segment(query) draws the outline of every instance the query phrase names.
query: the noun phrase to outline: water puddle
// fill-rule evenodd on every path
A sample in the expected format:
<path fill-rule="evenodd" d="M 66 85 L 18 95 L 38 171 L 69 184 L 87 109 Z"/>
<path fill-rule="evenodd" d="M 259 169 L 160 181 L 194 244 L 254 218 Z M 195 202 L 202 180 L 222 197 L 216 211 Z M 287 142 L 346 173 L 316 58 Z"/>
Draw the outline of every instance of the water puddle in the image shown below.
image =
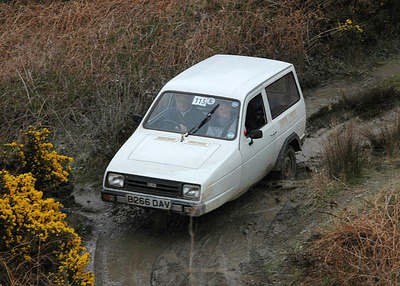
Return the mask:
<path fill-rule="evenodd" d="M 168 236 L 156 237 L 149 236 L 149 234 L 138 232 L 121 231 L 108 234 L 104 234 L 99 237 L 96 249 L 95 265 L 96 285 L 148 285 L 152 271 L 153 264 L 157 257 L 164 249 L 169 247 L 173 241 Z"/>

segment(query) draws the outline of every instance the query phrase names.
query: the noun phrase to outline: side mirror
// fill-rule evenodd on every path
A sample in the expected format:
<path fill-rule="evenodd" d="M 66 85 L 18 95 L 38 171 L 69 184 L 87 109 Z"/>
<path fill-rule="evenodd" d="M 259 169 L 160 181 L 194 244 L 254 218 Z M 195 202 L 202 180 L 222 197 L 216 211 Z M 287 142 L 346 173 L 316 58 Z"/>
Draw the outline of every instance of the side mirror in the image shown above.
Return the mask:
<path fill-rule="evenodd" d="M 138 124 L 142 121 L 143 117 L 143 116 L 137 114 L 133 114 L 132 117 L 133 120 L 135 124 Z"/>
<path fill-rule="evenodd" d="M 258 139 L 263 137 L 263 135 L 262 130 L 257 129 L 255 130 L 250 131 L 248 137 L 250 137 L 252 139 Z"/>
<path fill-rule="evenodd" d="M 263 137 L 263 135 L 262 130 L 257 129 L 255 130 L 251 130 L 248 135 L 247 137 L 248 137 L 252 140 L 249 143 L 249 145 L 252 145 L 254 143 L 253 140 L 254 139 L 258 139 Z"/>

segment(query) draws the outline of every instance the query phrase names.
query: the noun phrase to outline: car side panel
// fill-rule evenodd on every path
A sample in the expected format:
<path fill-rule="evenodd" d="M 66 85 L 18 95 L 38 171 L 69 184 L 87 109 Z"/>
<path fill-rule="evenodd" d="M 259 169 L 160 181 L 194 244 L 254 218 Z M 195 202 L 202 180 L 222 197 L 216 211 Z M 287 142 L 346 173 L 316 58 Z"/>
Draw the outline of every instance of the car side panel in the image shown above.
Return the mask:
<path fill-rule="evenodd" d="M 220 166 L 217 171 L 208 181 L 202 192 L 201 202 L 205 205 L 205 211 L 208 212 L 222 205 L 238 195 L 241 191 L 240 186 L 240 181 L 242 173 L 242 159 L 240 154 L 237 148 Z M 231 170 L 227 174 L 227 170 Z"/>

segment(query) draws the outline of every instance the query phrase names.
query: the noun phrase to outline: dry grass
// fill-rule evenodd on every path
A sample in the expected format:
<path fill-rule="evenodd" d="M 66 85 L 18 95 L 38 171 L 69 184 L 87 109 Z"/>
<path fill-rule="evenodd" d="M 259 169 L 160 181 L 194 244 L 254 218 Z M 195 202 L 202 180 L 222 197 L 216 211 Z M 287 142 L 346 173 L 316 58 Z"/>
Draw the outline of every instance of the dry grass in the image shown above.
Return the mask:
<path fill-rule="evenodd" d="M 43 263 L 46 261 L 46 257 L 40 255 L 40 252 L 30 260 L 26 260 L 18 256 L 13 255 L 9 252 L 0 253 L 0 285 L 18 286 L 35 285 L 56 285 L 52 281 L 50 276 L 43 267 Z"/>
<path fill-rule="evenodd" d="M 364 92 L 358 94 L 354 96 L 351 96 L 344 94 L 337 104 L 339 108 L 345 109 L 353 111 L 355 115 L 360 117 L 361 119 L 365 120 L 377 117 L 399 105 L 400 91 L 394 86 L 385 86 L 381 85 L 368 90 Z"/>
<path fill-rule="evenodd" d="M 347 181 L 360 177 L 362 174 L 362 168 L 365 166 L 366 160 L 365 154 L 363 146 L 363 141 L 361 137 L 357 132 L 355 126 L 352 124 L 347 124 L 341 128 L 335 127 L 331 135 L 321 144 L 323 145 L 322 158 L 328 176 L 333 179 L 341 179 Z"/>
<path fill-rule="evenodd" d="M 7 142 L 20 131 L 39 122 L 57 132 L 53 135 L 77 158 L 77 162 L 86 161 L 95 155 L 99 163 L 103 157 L 106 162 L 134 130 L 131 118 L 134 113 L 143 114 L 163 84 L 180 71 L 214 54 L 223 53 L 273 58 L 293 62 L 300 74 L 307 64 L 313 63 L 311 46 L 324 43 L 330 34 L 320 33 L 326 23 L 337 26 L 337 18 L 328 20 L 326 15 L 336 4 L 330 0 L 321 4 L 313 0 L 298 1 L 294 0 L 267 1 L 213 0 L 186 1 L 170 0 L 117 0 L 91 1 L 73 0 L 69 1 L 45 0 L 38 1 L 14 0 L 0 3 L 0 111 L 0 141 Z"/>
<path fill-rule="evenodd" d="M 395 118 L 392 123 L 377 130 L 369 129 L 363 129 L 363 135 L 370 141 L 371 145 L 373 151 L 386 154 L 394 157 L 398 155 L 400 151 L 400 114 L 397 114 Z"/>
<path fill-rule="evenodd" d="M 310 34 L 321 14 L 319 8 L 312 6 L 314 1 L 305 1 L 301 4 L 293 0 L 263 3 L 228 0 L 215 2 L 211 1 L 142 1 L 113 0 L 109 1 L 51 1 L 47 4 L 21 4 L 16 1 L 11 4 L 0 4 L 0 19 L 2 23 L 0 27 L 0 77 L 15 75 L 18 69 L 28 82 L 36 80 L 24 74 L 24 69 L 47 69 L 57 61 L 59 70 L 73 70 L 79 73 L 104 77 L 109 80 L 118 79 L 117 75 L 109 73 L 124 72 L 117 56 L 128 54 L 134 59 L 132 63 L 144 64 L 148 61 L 152 62 L 152 71 L 171 66 L 180 68 L 190 65 L 218 52 L 254 55 L 267 55 L 271 57 L 290 58 L 305 57 L 305 45 L 309 40 Z M 140 66 L 132 68 L 144 71 Z"/>
<path fill-rule="evenodd" d="M 375 87 L 357 93 L 352 95 L 346 93 L 342 93 L 338 101 L 322 108 L 315 113 L 311 115 L 308 121 L 309 132 L 313 133 L 321 128 L 325 128 L 329 127 L 329 123 L 334 120 L 339 123 L 344 122 L 353 117 L 358 117 L 365 121 L 382 116 L 387 112 L 399 106 L 400 93 L 399 82 L 400 82 L 399 78 L 394 77 L 381 82 L 375 83 Z"/>
<path fill-rule="evenodd" d="M 291 61 L 300 66 L 306 62 L 306 46 L 322 14 L 320 7 L 311 0 L 302 1 L 290 0 L 271 2 L 229 0 L 217 1 L 188 1 L 168 0 L 158 1 L 118 0 L 96 1 L 16 1 L 0 4 L 0 122 L 0 141 L 7 142 L 22 129 L 39 123 L 57 131 L 54 135 L 57 145 L 66 148 L 77 159 L 75 163 L 87 165 L 93 156 L 100 165 L 90 167 L 100 173 L 100 167 L 104 165 L 133 131 L 135 127 L 131 119 L 133 114 L 143 114 L 163 84 L 172 77 L 189 66 L 217 53 L 223 53 L 267 57 Z"/>
<path fill-rule="evenodd" d="M 344 211 L 340 217 L 336 217 L 336 223 L 333 229 L 329 230 L 313 245 L 312 257 L 317 259 L 318 263 L 314 267 L 314 272 L 313 276 L 321 282 L 329 279 L 333 280 L 335 285 L 397 285 L 400 281 L 399 273 L 400 269 L 400 196 L 398 186 L 393 185 L 383 191 L 362 209 L 353 211 Z"/>

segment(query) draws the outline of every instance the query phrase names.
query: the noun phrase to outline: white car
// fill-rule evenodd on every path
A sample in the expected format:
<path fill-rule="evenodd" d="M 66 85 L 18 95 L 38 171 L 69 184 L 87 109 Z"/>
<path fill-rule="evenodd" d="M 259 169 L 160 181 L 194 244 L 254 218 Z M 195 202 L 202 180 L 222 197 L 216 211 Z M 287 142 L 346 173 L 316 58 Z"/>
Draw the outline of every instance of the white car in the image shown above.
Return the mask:
<path fill-rule="evenodd" d="M 273 60 L 252 57 L 225 55 L 215 55 L 187 69 L 171 80 L 163 87 L 134 133 L 119 150 L 107 167 L 104 177 L 102 196 L 103 201 L 126 203 L 143 207 L 162 209 L 194 216 L 205 214 L 238 197 L 259 181 L 272 170 L 278 170 L 283 178 L 294 177 L 296 170 L 295 152 L 300 151 L 305 137 L 306 108 L 294 67 L 289 63 Z"/>

